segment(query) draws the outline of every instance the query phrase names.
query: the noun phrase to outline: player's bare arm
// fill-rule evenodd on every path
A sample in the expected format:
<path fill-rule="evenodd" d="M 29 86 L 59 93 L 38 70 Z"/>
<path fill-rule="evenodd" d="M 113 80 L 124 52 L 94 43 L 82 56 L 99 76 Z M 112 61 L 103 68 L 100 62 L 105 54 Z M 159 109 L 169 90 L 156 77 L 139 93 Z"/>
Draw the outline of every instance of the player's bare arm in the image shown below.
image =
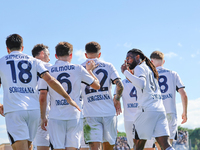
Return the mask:
<path fill-rule="evenodd" d="M 39 100 L 40 104 L 40 108 L 41 118 L 41 128 L 46 131 L 47 130 L 45 126 L 47 126 L 46 112 L 47 100 L 47 95 L 48 91 L 46 90 L 40 90 Z"/>
<path fill-rule="evenodd" d="M 5 117 L 4 114 L 3 106 L 0 102 L 0 114 Z"/>
<path fill-rule="evenodd" d="M 123 87 L 124 88 L 122 83 L 120 79 L 116 79 L 114 82 L 116 85 L 116 93 L 113 99 L 115 108 L 116 110 L 117 115 L 120 115 L 118 114 L 122 113 L 120 99 L 123 91 Z"/>
<path fill-rule="evenodd" d="M 181 88 L 177 91 L 180 93 L 182 101 L 183 109 L 182 117 L 182 121 L 181 124 L 185 123 L 186 121 L 187 123 L 187 112 L 188 98 L 186 93 L 184 89 L 185 88 Z"/>
<path fill-rule="evenodd" d="M 41 77 L 42 78 L 47 82 L 50 87 L 65 98 L 69 104 L 75 107 L 80 111 L 81 111 L 79 107 L 76 103 L 76 102 L 71 99 L 71 98 L 62 86 L 59 81 L 58 81 L 47 72 L 46 72 L 42 74 Z"/>
<path fill-rule="evenodd" d="M 100 89 L 100 86 L 99 81 L 95 75 L 94 75 L 92 71 L 99 65 L 96 65 L 94 61 L 92 59 L 90 62 L 89 60 L 86 64 L 86 69 L 88 72 L 95 80 L 90 86 L 94 89 L 96 90 Z"/>

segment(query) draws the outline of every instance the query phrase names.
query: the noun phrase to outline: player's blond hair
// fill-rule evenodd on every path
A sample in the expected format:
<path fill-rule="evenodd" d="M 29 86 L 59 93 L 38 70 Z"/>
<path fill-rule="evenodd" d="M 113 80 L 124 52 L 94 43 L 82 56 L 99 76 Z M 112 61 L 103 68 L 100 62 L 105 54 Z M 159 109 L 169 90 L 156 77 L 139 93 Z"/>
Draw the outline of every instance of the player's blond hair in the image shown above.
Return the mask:
<path fill-rule="evenodd" d="M 159 59 L 164 60 L 164 54 L 162 52 L 158 51 L 155 51 L 151 53 L 150 58 L 153 59 Z"/>

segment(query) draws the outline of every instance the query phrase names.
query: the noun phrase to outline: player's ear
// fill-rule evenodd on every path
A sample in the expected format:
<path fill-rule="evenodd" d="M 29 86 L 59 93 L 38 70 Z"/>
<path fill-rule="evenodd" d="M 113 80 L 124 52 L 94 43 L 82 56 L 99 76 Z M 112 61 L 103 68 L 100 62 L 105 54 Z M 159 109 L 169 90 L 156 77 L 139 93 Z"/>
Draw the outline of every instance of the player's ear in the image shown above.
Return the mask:
<path fill-rule="evenodd" d="M 165 61 L 164 59 L 162 65 L 166 62 Z"/>
<path fill-rule="evenodd" d="M 85 57 L 88 58 L 87 53 L 85 53 Z"/>
<path fill-rule="evenodd" d="M 99 51 L 98 57 L 99 59 L 101 55 L 101 51 L 100 53 Z"/>
<path fill-rule="evenodd" d="M 24 46 L 21 47 L 21 53 L 24 49 Z"/>
<path fill-rule="evenodd" d="M 7 53 L 10 54 L 10 50 L 7 46 Z"/>
<path fill-rule="evenodd" d="M 70 56 L 70 59 L 72 59 L 72 53 L 68 56 Z"/>
<path fill-rule="evenodd" d="M 136 55 L 135 59 L 136 57 L 136 60 L 139 60 L 140 59 L 140 55 Z"/>
<path fill-rule="evenodd" d="M 57 54 L 56 53 L 55 56 L 57 60 L 58 58 Z"/>

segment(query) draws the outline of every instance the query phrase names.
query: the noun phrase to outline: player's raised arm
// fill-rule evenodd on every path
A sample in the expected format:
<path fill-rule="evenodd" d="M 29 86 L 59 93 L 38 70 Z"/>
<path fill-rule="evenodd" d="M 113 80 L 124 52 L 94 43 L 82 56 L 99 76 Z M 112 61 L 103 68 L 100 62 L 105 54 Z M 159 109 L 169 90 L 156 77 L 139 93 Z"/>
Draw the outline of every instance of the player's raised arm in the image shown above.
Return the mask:
<path fill-rule="evenodd" d="M 42 74 L 41 73 L 41 78 L 43 78 L 53 90 L 54 90 L 65 98 L 69 104 L 75 107 L 80 111 L 81 111 L 81 110 L 78 105 L 77 105 L 75 101 L 73 101 L 66 91 L 64 89 L 60 83 L 59 81 L 58 81 L 47 72 L 46 72 Z"/>
<path fill-rule="evenodd" d="M 100 86 L 99 81 L 95 75 L 94 75 L 92 71 L 99 65 L 96 65 L 94 61 L 92 59 L 90 62 L 89 60 L 86 64 L 86 69 L 88 72 L 95 80 L 90 86 L 94 89 L 96 90 L 100 89 Z"/>

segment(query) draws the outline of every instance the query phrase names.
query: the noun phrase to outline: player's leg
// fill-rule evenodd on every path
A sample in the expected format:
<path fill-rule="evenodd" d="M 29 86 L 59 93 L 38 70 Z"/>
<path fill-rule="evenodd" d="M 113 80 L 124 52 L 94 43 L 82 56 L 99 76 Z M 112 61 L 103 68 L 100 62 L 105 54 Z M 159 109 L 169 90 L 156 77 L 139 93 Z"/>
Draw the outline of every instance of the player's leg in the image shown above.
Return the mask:
<path fill-rule="evenodd" d="M 134 143 L 134 150 L 143 150 L 146 142 L 146 140 L 137 139 L 133 139 Z"/>
<path fill-rule="evenodd" d="M 41 128 L 40 122 L 37 130 L 36 136 L 34 140 L 35 145 L 37 146 L 37 150 L 49 150 L 50 143 L 49 138 L 49 132 L 42 129 Z M 41 120 L 40 121 L 41 123 Z"/>
<path fill-rule="evenodd" d="M 76 118 L 78 119 L 67 120 L 66 136 L 65 146 L 65 150 L 78 150 L 76 149 L 80 148 L 81 144 L 81 135 L 83 128 L 83 119 L 81 118 Z"/>
<path fill-rule="evenodd" d="M 107 117 L 103 117 L 103 127 L 104 125 L 103 130 L 103 150 L 113 150 L 113 148 L 115 144 L 117 136 L 117 116 L 109 116 Z"/>
<path fill-rule="evenodd" d="M 155 138 L 150 139 L 152 140 L 147 140 L 145 144 L 144 150 L 155 150 Z"/>
<path fill-rule="evenodd" d="M 169 129 L 170 133 L 170 138 L 169 136 L 170 142 L 171 146 L 173 142 L 173 140 L 177 140 L 177 132 L 178 128 L 177 121 L 177 114 L 173 113 L 167 113 L 166 115 L 168 122 Z"/>
<path fill-rule="evenodd" d="M 13 144 L 11 145 L 13 150 L 29 150 L 28 144 L 28 140 L 21 140 L 17 141 Z"/>
<path fill-rule="evenodd" d="M 166 149 L 171 147 L 172 148 L 169 142 L 169 136 L 162 136 L 160 137 L 156 137 L 156 139 L 160 146 L 163 150 L 167 150 Z"/>
<path fill-rule="evenodd" d="M 89 143 L 90 149 L 93 150 L 101 150 L 102 146 L 103 138 L 103 130 L 102 121 L 102 117 L 85 117 L 84 120 L 84 138 L 86 143 Z"/>
<path fill-rule="evenodd" d="M 110 143 L 108 142 L 104 142 L 103 145 L 103 150 L 113 150 L 114 145 L 110 145 Z"/>
<path fill-rule="evenodd" d="M 169 134 L 170 134 L 169 130 L 168 123 L 165 112 L 157 112 L 157 114 L 158 118 L 157 123 L 155 127 L 154 136 L 156 137 L 156 141 L 157 141 L 161 148 L 161 149 L 166 150 L 173 150 L 173 149 L 170 144 L 169 141 Z"/>
<path fill-rule="evenodd" d="M 89 145 L 91 150 L 102 150 L 102 143 L 100 142 L 90 142 Z"/>
<path fill-rule="evenodd" d="M 81 138 L 81 146 L 80 150 L 89 150 L 89 144 L 87 144 L 85 143 L 84 134 L 83 130 L 82 129 Z"/>
<path fill-rule="evenodd" d="M 7 128 L 8 136 L 13 149 L 17 150 L 24 149 L 28 150 L 31 145 L 31 143 L 33 140 L 35 136 L 39 122 L 39 110 L 35 110 L 31 111 L 32 110 L 25 111 L 27 110 L 23 110 L 21 111 L 17 111 L 5 114 L 5 119 Z M 31 121 L 31 126 L 30 124 Z"/>
<path fill-rule="evenodd" d="M 65 150 L 65 144 L 66 134 L 66 130 L 67 122 L 64 120 L 49 119 L 48 125 L 48 129 L 50 138 L 51 146 L 54 150 Z"/>
<path fill-rule="evenodd" d="M 134 145 L 132 132 L 133 130 L 133 121 L 124 121 L 124 125 L 127 139 L 127 142 L 131 150 L 135 150 L 133 148 Z"/>

